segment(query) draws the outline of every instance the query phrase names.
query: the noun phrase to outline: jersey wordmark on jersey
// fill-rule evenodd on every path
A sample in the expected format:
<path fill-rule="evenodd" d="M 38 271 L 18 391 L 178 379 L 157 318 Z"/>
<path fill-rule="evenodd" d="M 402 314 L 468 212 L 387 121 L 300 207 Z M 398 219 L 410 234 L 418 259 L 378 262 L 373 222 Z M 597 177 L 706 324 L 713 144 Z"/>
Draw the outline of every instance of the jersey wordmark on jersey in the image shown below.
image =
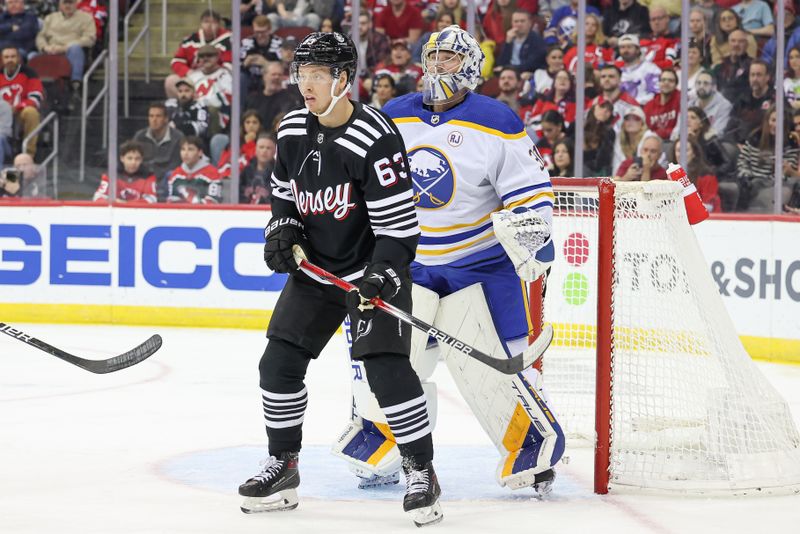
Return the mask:
<path fill-rule="evenodd" d="M 406 154 L 401 137 L 389 118 L 371 107 L 354 102 L 354 112 L 344 125 L 331 129 L 321 126 L 317 118 L 304 108 L 289 112 L 279 125 L 277 159 L 271 179 L 272 217 L 290 216 L 303 221 L 311 249 L 310 258 L 324 268 L 347 280 L 360 278 L 368 262 L 383 262 L 400 269 L 408 266 L 413 258 L 420 232 L 415 211 Z"/>
<path fill-rule="evenodd" d="M 520 119 L 507 105 L 484 96 L 469 92 L 460 104 L 440 114 L 424 107 L 421 93 L 402 96 L 389 102 L 383 109 L 396 123 L 408 145 L 408 154 L 415 201 L 422 232 L 415 261 L 425 265 L 440 265 L 463 261 L 475 261 L 504 254 L 493 232 L 491 213 L 504 208 L 515 210 L 536 209 L 546 221 L 551 222 L 554 196 L 548 174 L 537 150 L 528 136 Z M 542 254 L 549 254 L 553 243 L 549 241 L 543 247 Z"/>

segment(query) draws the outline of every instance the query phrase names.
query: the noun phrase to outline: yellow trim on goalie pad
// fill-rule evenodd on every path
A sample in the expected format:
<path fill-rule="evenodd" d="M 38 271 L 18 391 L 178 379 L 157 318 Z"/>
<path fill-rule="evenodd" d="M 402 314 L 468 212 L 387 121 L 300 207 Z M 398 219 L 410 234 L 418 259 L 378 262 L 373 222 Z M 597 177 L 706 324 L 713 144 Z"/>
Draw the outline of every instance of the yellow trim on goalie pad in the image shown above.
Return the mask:
<path fill-rule="evenodd" d="M 510 420 L 503 438 L 502 443 L 504 447 L 507 451 L 514 451 L 521 448 L 531 423 L 522 405 L 518 403 Z"/>
<path fill-rule="evenodd" d="M 367 463 L 371 465 L 376 466 L 396 445 L 394 438 L 387 424 L 379 423 L 374 423 L 380 432 L 386 437 L 386 441 L 367 459 Z"/>
<path fill-rule="evenodd" d="M 395 442 L 395 439 L 388 424 L 384 423 L 376 422 L 373 421 L 373 423 L 380 432 L 388 439 Z"/>

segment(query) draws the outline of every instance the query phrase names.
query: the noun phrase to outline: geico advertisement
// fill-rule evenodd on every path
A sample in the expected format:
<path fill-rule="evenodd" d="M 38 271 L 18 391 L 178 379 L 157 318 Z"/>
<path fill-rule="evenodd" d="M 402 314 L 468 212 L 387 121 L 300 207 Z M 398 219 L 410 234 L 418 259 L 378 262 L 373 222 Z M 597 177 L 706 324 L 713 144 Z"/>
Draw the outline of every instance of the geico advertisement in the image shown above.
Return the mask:
<path fill-rule="evenodd" d="M 131 306 L 272 310 L 286 277 L 269 272 L 262 260 L 263 229 L 270 212 L 245 210 L 147 209 L 65 206 L 61 207 L 0 207 L 0 283 L 3 303 L 100 304 Z M 694 227 L 712 282 L 722 296 L 739 334 L 800 340 L 800 253 L 800 224 L 788 222 L 708 220 Z M 703 268 L 703 260 L 686 262 L 681 247 L 658 241 L 656 227 L 620 248 L 617 266 L 625 282 L 618 289 L 635 298 L 635 305 L 615 312 L 628 315 L 633 324 L 649 317 L 659 325 L 691 323 L 692 313 L 668 318 L 662 313 L 669 299 L 678 304 L 672 309 L 703 311 L 701 293 L 685 270 Z M 593 324 L 596 311 L 596 218 L 557 219 L 553 234 L 559 254 L 548 284 L 548 320 Z"/>
<path fill-rule="evenodd" d="M 272 308 L 285 281 L 285 275 L 270 273 L 263 261 L 263 228 L 269 216 L 269 211 L 109 208 L 108 207 L 0 207 L 0 282 L 3 302 L 114 304 L 130 306 L 168 306 L 228 308 Z"/>

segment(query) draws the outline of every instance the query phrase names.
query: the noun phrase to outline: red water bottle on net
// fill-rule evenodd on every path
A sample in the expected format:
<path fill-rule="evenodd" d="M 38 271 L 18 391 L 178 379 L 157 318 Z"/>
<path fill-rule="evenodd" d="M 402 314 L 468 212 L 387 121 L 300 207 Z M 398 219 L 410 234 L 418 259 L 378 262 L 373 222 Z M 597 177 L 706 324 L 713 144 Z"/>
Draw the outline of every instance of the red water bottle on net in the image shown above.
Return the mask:
<path fill-rule="evenodd" d="M 668 177 L 672 180 L 680 183 L 683 187 L 683 197 L 688 220 L 691 225 L 697 224 L 708 218 L 709 214 L 695 186 L 689 179 L 684 169 L 678 164 L 670 163 L 667 170 Z"/>

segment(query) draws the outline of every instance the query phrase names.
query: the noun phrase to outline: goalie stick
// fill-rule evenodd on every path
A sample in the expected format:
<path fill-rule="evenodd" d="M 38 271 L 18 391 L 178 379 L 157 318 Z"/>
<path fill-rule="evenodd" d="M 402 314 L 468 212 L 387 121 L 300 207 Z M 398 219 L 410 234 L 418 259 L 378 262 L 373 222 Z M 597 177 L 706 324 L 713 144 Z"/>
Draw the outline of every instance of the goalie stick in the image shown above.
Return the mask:
<path fill-rule="evenodd" d="M 495 358 L 449 335 L 406 312 L 376 297 L 370 300 L 370 304 L 406 323 L 425 332 L 439 342 L 447 344 L 456 349 L 490 367 L 504 374 L 511 375 L 521 372 L 541 356 L 548 347 L 552 339 L 553 333 L 551 325 L 546 325 L 537 339 L 527 350 L 522 353 L 507 359 Z M 309 262 L 296 253 L 295 257 L 301 270 L 308 274 L 324 279 L 339 288 L 347 292 L 357 290 L 356 286 Z"/>
<path fill-rule="evenodd" d="M 50 345 L 21 331 L 5 323 L 0 323 L 0 332 L 83 369 L 96 374 L 104 374 L 114 372 L 140 363 L 156 352 L 162 346 L 162 339 L 157 333 L 143 343 L 120 355 L 104 360 L 91 360 L 78 357 Z"/>

